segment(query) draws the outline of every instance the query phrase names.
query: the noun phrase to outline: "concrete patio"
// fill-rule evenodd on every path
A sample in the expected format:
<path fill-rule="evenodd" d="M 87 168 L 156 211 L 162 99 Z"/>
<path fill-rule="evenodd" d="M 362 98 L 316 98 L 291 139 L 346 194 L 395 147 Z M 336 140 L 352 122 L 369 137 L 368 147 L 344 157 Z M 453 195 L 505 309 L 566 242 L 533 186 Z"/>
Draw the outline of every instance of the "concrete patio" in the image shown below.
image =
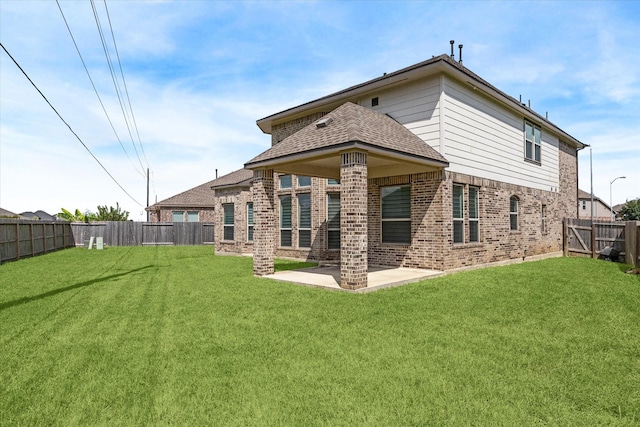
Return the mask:
<path fill-rule="evenodd" d="M 303 269 L 278 272 L 263 277 L 271 279 L 294 283 L 302 285 L 349 292 L 362 293 L 369 292 L 389 287 L 399 286 L 404 284 L 417 282 L 426 279 L 442 276 L 445 272 L 434 270 L 411 268 L 404 268 L 377 266 L 370 266 L 367 271 L 368 287 L 355 290 L 344 289 L 339 286 L 340 278 L 340 266 L 320 266 Z"/>

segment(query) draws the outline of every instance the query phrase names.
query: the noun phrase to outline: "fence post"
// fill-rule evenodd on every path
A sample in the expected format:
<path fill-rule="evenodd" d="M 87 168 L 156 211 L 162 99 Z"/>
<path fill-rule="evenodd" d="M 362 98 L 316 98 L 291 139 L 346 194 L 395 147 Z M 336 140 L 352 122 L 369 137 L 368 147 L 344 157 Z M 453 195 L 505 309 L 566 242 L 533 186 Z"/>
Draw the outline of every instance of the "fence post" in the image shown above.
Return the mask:
<path fill-rule="evenodd" d="M 568 258 L 569 252 L 568 248 L 569 244 L 568 228 L 567 221 L 568 223 L 568 218 L 563 218 L 562 222 L 563 232 L 563 256 Z"/>
<path fill-rule="evenodd" d="M 591 220 L 591 244 L 592 258 L 597 259 L 598 257 L 597 246 L 596 231 L 596 227 L 595 223 Z"/>
<path fill-rule="evenodd" d="M 634 221 L 625 221 L 625 262 L 635 267 L 639 266 L 638 265 L 637 259 L 638 255 L 637 238 L 638 223 Z"/>

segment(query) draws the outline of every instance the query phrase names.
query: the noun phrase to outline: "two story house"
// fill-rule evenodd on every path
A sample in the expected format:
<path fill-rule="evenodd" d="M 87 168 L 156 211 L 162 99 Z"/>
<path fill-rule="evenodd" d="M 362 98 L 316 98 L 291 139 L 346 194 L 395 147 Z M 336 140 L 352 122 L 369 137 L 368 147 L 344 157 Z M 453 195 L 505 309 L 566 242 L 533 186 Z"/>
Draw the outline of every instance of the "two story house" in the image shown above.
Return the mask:
<path fill-rule="evenodd" d="M 443 270 L 562 251 L 562 218 L 577 216 L 577 154 L 585 145 L 533 110 L 488 83 L 448 55 L 442 55 L 258 120 L 257 125 L 272 138 L 272 147 L 247 162 L 244 168 L 253 171 L 251 217 L 247 207 L 225 203 L 238 220 L 250 221 L 255 275 L 272 274 L 274 256 L 295 256 L 322 261 L 334 260 L 341 265 L 341 287 L 352 289 L 366 287 L 368 265 L 402 266 Z"/>

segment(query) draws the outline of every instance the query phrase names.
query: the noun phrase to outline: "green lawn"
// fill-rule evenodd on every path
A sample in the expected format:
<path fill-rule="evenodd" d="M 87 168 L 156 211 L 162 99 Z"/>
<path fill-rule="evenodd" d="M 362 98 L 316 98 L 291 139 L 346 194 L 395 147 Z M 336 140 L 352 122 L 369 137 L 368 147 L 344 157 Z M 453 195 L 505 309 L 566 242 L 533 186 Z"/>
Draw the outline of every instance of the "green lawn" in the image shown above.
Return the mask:
<path fill-rule="evenodd" d="M 399 426 L 403 425 L 500 426 L 550 425 L 555 426 L 640 425 L 640 275 L 626 275 L 622 265 L 579 258 L 557 259 L 466 272 L 367 294 L 354 294 L 316 289 L 252 277 L 251 258 L 214 256 L 211 247 L 139 247 L 96 250 L 72 249 L 0 265 L 0 425 L 345 425 Z M 297 267 L 301 264 L 279 261 L 277 269 Z"/>

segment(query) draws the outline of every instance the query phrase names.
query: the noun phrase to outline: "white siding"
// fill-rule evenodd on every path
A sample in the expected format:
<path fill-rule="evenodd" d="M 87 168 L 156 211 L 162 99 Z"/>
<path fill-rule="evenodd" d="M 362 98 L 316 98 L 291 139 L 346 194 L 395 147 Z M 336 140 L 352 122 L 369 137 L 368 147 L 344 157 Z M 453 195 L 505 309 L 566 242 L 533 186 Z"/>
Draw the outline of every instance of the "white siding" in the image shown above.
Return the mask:
<path fill-rule="evenodd" d="M 542 125 L 541 164 L 535 164 L 524 160 L 524 118 L 501 106 L 491 99 L 475 91 L 472 87 L 446 78 L 445 87 L 444 119 L 445 123 L 444 137 L 445 145 L 443 154 L 450 163 L 448 170 L 465 174 L 548 191 L 558 191 L 559 183 L 559 140 L 546 132 Z"/>
<path fill-rule="evenodd" d="M 439 150 L 440 139 L 439 110 L 440 83 L 438 78 L 433 78 L 385 90 L 373 95 L 369 98 L 360 101 L 360 105 L 391 116 L 421 138 L 434 149 Z M 374 97 L 378 97 L 379 102 L 378 106 L 373 107 L 370 99 Z"/>

